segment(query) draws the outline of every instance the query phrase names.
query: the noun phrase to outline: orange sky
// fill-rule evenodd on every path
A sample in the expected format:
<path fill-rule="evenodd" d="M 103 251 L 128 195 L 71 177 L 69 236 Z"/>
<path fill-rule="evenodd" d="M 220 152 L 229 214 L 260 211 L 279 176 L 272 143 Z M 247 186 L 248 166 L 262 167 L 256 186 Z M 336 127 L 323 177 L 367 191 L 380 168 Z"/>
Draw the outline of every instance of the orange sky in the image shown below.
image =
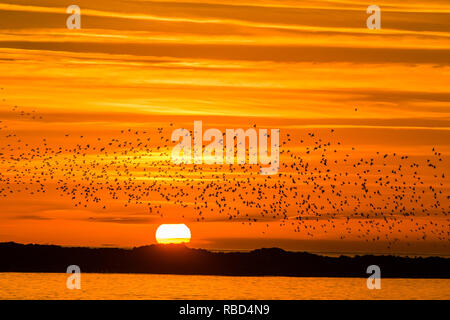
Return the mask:
<path fill-rule="evenodd" d="M 100 246 L 136 246 L 155 242 L 154 233 L 161 223 L 186 223 L 192 230 L 192 246 L 219 249 L 246 249 L 264 246 L 279 246 L 290 249 L 329 252 L 377 252 L 446 254 L 450 252 L 449 218 L 450 86 L 450 4 L 446 1 L 377 1 L 382 11 L 382 30 L 366 29 L 367 3 L 360 1 L 303 1 L 265 0 L 240 2 L 224 0 L 190 1 L 76 1 L 82 11 L 82 30 L 66 30 L 66 9 L 73 1 L 0 1 L 0 137 L 0 241 L 8 241 Z M 269 180 L 256 174 L 258 167 L 176 167 L 167 162 L 173 143 L 167 142 L 173 129 L 182 127 L 193 130 L 193 120 L 202 120 L 205 128 L 280 128 L 282 145 L 280 175 Z M 327 151 L 330 173 L 336 180 L 314 180 L 291 167 L 294 154 L 309 164 L 309 171 L 322 178 L 321 150 L 307 151 L 317 146 L 318 140 L 330 144 Z M 80 193 L 91 183 L 106 188 L 106 181 L 122 186 L 115 199 L 106 189 L 87 196 L 91 202 L 74 207 L 77 201 L 56 187 L 77 188 L 76 199 L 88 199 Z M 220 195 L 205 195 L 208 209 L 194 205 L 209 180 L 221 186 Z M 157 184 L 148 195 L 128 203 L 131 192 L 126 187 L 145 188 L 143 182 Z M 403 175 L 389 185 L 378 185 L 377 178 L 392 176 L 400 164 Z M 268 208 L 279 200 L 276 196 L 282 197 L 282 207 L 263 217 L 257 205 Z M 268 199 L 259 199 L 243 186 L 257 186 Z M 299 202 L 309 196 L 308 202 L 318 207 L 299 212 Z M 360 184 L 366 180 L 373 197 L 365 198 Z M 394 190 L 389 187 L 396 184 L 402 188 L 415 187 L 420 200 L 410 189 Z M 331 185 L 341 183 L 342 194 L 336 196 Z M 313 191 L 314 182 L 325 190 L 323 196 Z M 219 209 L 215 201 L 239 209 Z M 45 185 L 46 194 L 34 191 L 40 184 Z M 255 204 L 243 205 L 237 194 Z M 418 211 L 408 216 L 400 211 L 404 205 L 407 212 Z M 439 165 L 436 169 L 427 166 L 428 160 Z M 403 198 L 395 199 L 399 192 L 406 192 Z M 341 203 L 346 196 L 350 204 Z M 197 222 L 201 210 L 204 218 Z"/>

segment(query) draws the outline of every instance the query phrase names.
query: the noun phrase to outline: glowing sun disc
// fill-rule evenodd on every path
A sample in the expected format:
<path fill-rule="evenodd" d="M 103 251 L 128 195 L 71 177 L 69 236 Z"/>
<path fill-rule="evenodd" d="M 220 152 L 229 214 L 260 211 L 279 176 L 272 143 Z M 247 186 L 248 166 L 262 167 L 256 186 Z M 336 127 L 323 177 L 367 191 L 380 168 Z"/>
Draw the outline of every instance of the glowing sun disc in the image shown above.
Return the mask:
<path fill-rule="evenodd" d="M 156 239 L 158 243 L 163 244 L 175 243 L 176 244 L 182 243 L 186 243 L 190 242 L 191 237 L 191 233 L 189 228 L 184 224 L 163 224 L 158 227 L 156 234 Z"/>

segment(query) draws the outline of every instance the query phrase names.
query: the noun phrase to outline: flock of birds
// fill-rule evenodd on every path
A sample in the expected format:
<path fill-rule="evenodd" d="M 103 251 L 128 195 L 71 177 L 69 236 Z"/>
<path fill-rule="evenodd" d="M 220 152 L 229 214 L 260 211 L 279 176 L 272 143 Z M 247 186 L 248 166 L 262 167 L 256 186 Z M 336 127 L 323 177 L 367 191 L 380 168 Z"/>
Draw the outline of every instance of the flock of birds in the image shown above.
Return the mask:
<path fill-rule="evenodd" d="M 116 137 L 98 137 L 79 135 L 69 132 L 61 133 L 57 142 L 51 142 L 52 138 L 42 137 L 32 143 L 8 126 L 8 120 L 0 120 L 0 199 L 20 194 L 31 196 L 57 194 L 73 204 L 74 208 L 106 210 L 114 203 L 124 207 L 139 206 L 150 215 L 175 217 L 202 222 L 219 219 L 251 224 L 261 223 L 268 229 L 274 222 L 283 227 L 289 227 L 312 238 L 319 233 L 326 233 L 338 229 L 338 222 L 345 226 L 339 233 L 342 240 L 353 234 L 366 241 L 388 241 L 390 245 L 401 240 L 425 240 L 431 236 L 441 241 L 450 242 L 449 199 L 443 155 L 433 147 L 427 159 L 396 153 L 373 152 L 365 155 L 337 140 L 335 129 L 320 132 L 326 139 L 311 131 L 304 135 L 280 132 L 280 168 L 276 175 L 259 175 L 260 165 L 228 165 L 173 164 L 169 156 L 174 143 L 169 138 L 174 126 L 173 122 L 164 127 L 139 130 L 128 128 L 117 132 Z M 18 120 L 40 121 L 44 118 L 34 111 L 26 112 L 15 106 L 10 110 Z"/>

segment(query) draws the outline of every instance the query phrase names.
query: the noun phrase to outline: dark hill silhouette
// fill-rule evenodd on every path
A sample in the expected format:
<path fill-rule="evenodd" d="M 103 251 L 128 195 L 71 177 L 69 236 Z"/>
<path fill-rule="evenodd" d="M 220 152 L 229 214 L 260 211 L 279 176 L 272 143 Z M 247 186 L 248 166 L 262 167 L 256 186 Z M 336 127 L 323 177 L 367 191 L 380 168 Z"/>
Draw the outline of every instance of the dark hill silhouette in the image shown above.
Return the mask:
<path fill-rule="evenodd" d="M 414 278 L 450 278 L 450 259 L 437 257 L 415 258 L 388 256 L 354 256 L 327 257 L 303 252 L 289 252 L 278 248 L 260 249 L 249 252 L 212 252 L 202 249 L 194 249 L 181 245 L 154 245 L 139 247 L 131 249 L 105 248 L 65 247 L 53 245 L 18 244 L 10 242 L 0 244 L 0 272 L 65 272 L 68 266 L 73 264 L 80 266 L 82 272 L 97 273 L 140 273 L 218 275 L 249 276 L 288 276 L 311 277 L 368 277 L 366 270 L 368 266 L 374 264 L 381 267 L 381 277 Z"/>

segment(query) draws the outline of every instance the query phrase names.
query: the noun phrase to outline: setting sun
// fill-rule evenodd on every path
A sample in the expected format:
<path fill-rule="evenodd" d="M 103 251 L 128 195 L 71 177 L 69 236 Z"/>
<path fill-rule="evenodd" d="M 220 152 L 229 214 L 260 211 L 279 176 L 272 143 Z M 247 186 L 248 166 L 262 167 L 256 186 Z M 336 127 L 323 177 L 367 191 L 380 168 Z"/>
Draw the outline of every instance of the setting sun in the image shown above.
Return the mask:
<path fill-rule="evenodd" d="M 158 227 L 156 234 L 156 239 L 158 243 L 163 244 L 175 243 L 176 244 L 182 243 L 186 243 L 190 242 L 191 237 L 191 233 L 189 228 L 184 224 L 163 224 Z"/>

